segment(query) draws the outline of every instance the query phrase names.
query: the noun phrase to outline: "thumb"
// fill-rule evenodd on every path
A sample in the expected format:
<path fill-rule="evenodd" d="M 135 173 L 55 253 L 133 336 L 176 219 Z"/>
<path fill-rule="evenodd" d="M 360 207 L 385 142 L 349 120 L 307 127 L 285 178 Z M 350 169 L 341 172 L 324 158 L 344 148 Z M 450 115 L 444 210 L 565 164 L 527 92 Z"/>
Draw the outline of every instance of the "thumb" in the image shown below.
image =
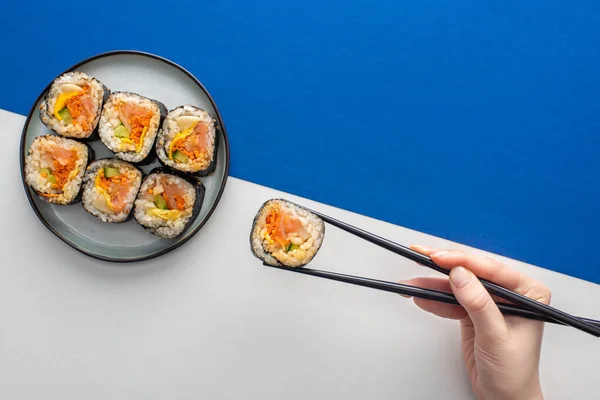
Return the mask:
<path fill-rule="evenodd" d="M 492 344 L 506 337 L 507 329 L 504 319 L 500 311 L 485 288 L 473 273 L 463 267 L 454 267 L 450 273 L 450 283 L 453 292 L 458 301 L 467 312 L 474 326 L 476 337 L 484 344 Z"/>

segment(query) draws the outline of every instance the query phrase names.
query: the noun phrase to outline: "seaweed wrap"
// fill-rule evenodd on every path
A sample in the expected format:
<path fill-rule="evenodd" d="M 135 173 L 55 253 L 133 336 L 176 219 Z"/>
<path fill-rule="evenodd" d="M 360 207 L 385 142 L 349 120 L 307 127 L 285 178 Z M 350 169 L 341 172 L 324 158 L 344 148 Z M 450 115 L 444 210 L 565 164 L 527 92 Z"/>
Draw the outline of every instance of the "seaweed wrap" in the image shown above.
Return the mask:
<path fill-rule="evenodd" d="M 106 147 L 114 152 L 116 157 L 132 163 L 150 163 L 154 157 L 153 150 L 154 142 L 166 112 L 166 107 L 161 103 L 134 93 L 124 92 L 113 92 L 105 103 L 100 120 L 99 129 L 100 138 Z"/>
<path fill-rule="evenodd" d="M 165 166 L 183 172 L 203 176 L 211 174 L 216 169 L 216 154 L 218 142 L 217 137 L 217 128 L 214 118 L 208 113 L 202 109 L 191 105 L 184 105 L 171 110 L 168 114 L 159 133 L 156 144 L 156 151 L 160 162 Z"/>
<path fill-rule="evenodd" d="M 277 266 L 301 267 L 309 263 L 315 256 L 319 250 L 324 237 L 325 229 L 323 221 L 317 216 L 305 209 L 282 199 L 272 199 L 264 203 L 256 215 L 252 227 L 250 241 L 253 254 L 268 265 Z"/>
<path fill-rule="evenodd" d="M 69 139 L 53 135 L 37 136 L 30 146 L 28 154 L 25 159 L 25 176 L 26 182 L 42 200 L 51 203 L 61 205 L 71 204 L 79 200 L 83 178 L 87 165 L 93 158 L 93 150 L 85 144 Z"/>
<path fill-rule="evenodd" d="M 98 160 L 89 165 L 84 176 L 83 206 L 86 211 L 104 222 L 118 223 L 128 220 L 131 216 L 131 211 L 142 180 L 142 172 L 129 163 L 114 158 Z"/>
<path fill-rule="evenodd" d="M 134 216 L 137 222 L 149 232 L 162 238 L 168 239 L 178 237 L 193 222 L 200 212 L 204 198 L 205 188 L 199 180 L 192 177 L 186 177 L 165 172 L 164 170 L 158 169 L 151 173 L 142 184 L 135 203 Z"/>
<path fill-rule="evenodd" d="M 81 72 L 74 71 L 61 75 L 53 81 L 40 106 L 40 119 L 44 125 L 61 136 L 77 139 L 91 139 L 97 128 L 103 104 L 109 96 L 109 90 L 100 81 Z"/>

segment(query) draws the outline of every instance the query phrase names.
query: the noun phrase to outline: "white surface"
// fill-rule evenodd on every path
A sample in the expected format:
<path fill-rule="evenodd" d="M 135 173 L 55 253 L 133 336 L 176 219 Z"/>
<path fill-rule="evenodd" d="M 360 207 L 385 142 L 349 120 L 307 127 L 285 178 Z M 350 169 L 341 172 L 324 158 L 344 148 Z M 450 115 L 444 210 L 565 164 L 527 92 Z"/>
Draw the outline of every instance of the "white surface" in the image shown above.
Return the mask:
<path fill-rule="evenodd" d="M 18 143 L 24 117 L 0 110 L 0 134 L 3 139 L 0 161 L 4 174 L 4 196 L 0 196 L 0 210 L 4 210 L 0 262 L 0 399 L 118 400 L 163 399 L 463 399 L 471 397 L 458 346 L 459 334 L 457 323 L 428 315 L 400 296 L 263 267 L 250 253 L 248 236 L 252 219 L 262 202 L 283 193 L 231 178 L 217 211 L 198 235 L 178 250 L 154 260 L 128 265 L 109 264 L 83 256 L 52 235 L 38 220 L 26 201 L 18 172 Z M 600 368 L 599 340 L 575 330 L 547 324 L 542 357 L 542 379 L 547 399 L 597 398 L 596 375 Z M 329 226 L 324 244 L 311 266 L 393 280 L 434 273 Z M 548 284 L 553 289 L 553 304 L 573 313 L 599 319 L 600 290 L 597 285 L 510 260 L 511 265 Z M 317 203 L 285 195 L 290 198 L 401 243 L 416 243 L 442 247 L 461 247 L 447 241 Z"/>

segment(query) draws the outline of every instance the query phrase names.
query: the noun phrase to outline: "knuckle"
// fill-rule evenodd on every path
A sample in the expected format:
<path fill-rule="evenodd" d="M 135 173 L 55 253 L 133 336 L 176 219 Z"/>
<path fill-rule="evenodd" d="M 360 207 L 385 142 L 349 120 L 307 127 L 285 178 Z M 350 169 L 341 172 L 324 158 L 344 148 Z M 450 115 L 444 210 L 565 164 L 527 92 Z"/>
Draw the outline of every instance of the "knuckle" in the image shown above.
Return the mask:
<path fill-rule="evenodd" d="M 521 290 L 522 294 L 535 300 L 541 302 L 545 304 L 550 304 L 551 298 L 551 292 L 549 288 L 545 285 L 539 282 L 531 280 L 526 282 L 523 286 L 523 289 Z"/>
<path fill-rule="evenodd" d="M 495 259 L 490 257 L 486 257 L 485 259 L 487 262 L 486 268 L 489 272 L 491 281 L 495 281 L 497 277 L 497 274 L 501 267 L 502 267 L 502 263 Z"/>
<path fill-rule="evenodd" d="M 488 267 L 491 273 L 494 275 L 499 271 L 501 271 L 506 265 L 502 262 L 494 258 L 488 257 L 489 263 Z"/>
<path fill-rule="evenodd" d="M 488 305 L 491 300 L 489 294 L 484 290 L 479 290 L 472 298 L 468 300 L 466 306 L 470 313 L 480 313 L 484 311 Z"/>

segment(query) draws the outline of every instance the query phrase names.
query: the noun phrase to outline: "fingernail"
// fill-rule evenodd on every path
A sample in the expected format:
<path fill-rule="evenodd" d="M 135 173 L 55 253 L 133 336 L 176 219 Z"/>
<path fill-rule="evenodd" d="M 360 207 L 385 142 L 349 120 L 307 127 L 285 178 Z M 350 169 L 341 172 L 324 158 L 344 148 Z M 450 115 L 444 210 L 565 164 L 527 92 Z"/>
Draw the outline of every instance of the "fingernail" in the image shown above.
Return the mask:
<path fill-rule="evenodd" d="M 451 270 L 450 274 L 450 278 L 454 286 L 458 288 L 462 288 L 471 282 L 473 278 L 471 273 L 463 267 L 456 267 Z"/>
<path fill-rule="evenodd" d="M 428 252 L 429 248 L 425 246 L 419 245 L 411 245 L 410 248 L 411 249 L 419 253 L 424 253 Z"/>
<path fill-rule="evenodd" d="M 431 253 L 431 257 L 442 257 L 448 253 L 447 251 L 440 251 L 436 252 L 432 254 Z"/>

